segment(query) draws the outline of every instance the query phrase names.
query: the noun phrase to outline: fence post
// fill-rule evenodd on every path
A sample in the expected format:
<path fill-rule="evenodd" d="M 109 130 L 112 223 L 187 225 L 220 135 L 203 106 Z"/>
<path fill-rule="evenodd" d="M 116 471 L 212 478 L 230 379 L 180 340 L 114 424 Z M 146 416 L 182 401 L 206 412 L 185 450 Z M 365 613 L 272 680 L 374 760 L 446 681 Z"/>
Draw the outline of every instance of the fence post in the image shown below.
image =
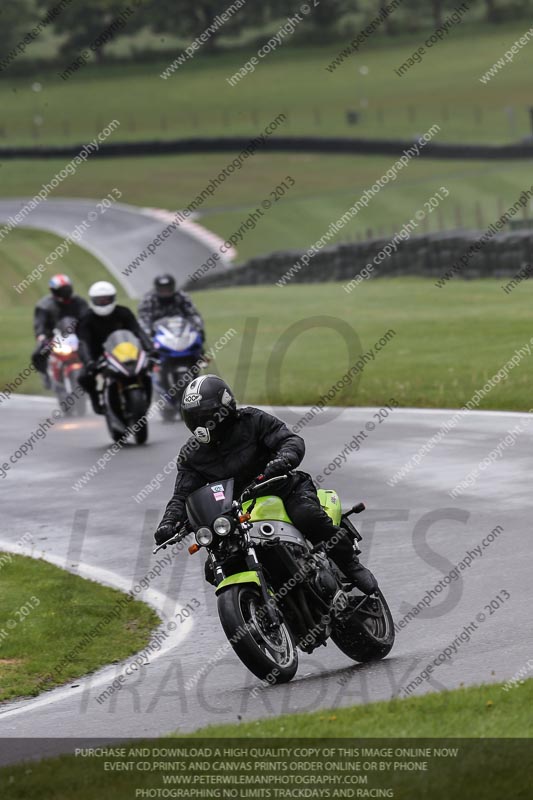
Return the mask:
<path fill-rule="evenodd" d="M 483 214 L 481 204 L 478 202 L 476 202 L 476 211 L 475 209 L 476 217 L 476 224 L 479 229 L 481 229 L 484 227 Z"/>

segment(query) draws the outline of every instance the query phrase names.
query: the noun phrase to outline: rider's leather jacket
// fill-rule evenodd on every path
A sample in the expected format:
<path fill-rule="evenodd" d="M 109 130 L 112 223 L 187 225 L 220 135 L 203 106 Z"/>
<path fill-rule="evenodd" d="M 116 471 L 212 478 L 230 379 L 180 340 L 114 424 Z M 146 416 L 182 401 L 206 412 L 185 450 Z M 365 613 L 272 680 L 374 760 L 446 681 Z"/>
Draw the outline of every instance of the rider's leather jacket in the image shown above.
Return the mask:
<path fill-rule="evenodd" d="M 53 338 L 53 332 L 60 320 L 67 317 L 71 317 L 78 320 L 86 313 L 89 307 L 86 301 L 78 295 L 73 295 L 68 302 L 60 302 L 50 295 L 41 299 L 35 307 L 33 324 L 36 337 L 43 336 L 47 339 Z"/>
<path fill-rule="evenodd" d="M 203 334 L 204 330 L 204 325 L 202 317 L 188 295 L 179 289 L 171 299 L 162 300 L 155 291 L 148 292 L 141 300 L 138 311 L 140 323 L 143 328 L 148 335 L 153 335 L 154 329 L 154 324 L 157 320 L 167 317 L 178 316 L 186 319 Z"/>
<path fill-rule="evenodd" d="M 201 444 L 192 436 L 181 449 L 177 462 L 178 470 L 173 496 L 168 504 L 161 523 L 176 524 L 186 519 L 185 501 L 192 492 L 206 484 L 231 477 L 235 478 L 235 496 L 240 495 L 246 486 L 262 473 L 268 462 L 275 458 L 284 457 L 290 469 L 296 468 L 301 462 L 305 453 L 304 439 L 294 433 L 278 418 L 254 407 L 245 407 L 236 411 L 236 416 L 224 430 L 224 435 L 218 443 Z"/>
<path fill-rule="evenodd" d="M 111 314 L 107 316 L 100 316 L 90 310 L 83 316 L 78 326 L 77 334 L 80 341 L 80 355 L 84 364 L 97 361 L 103 353 L 103 344 L 114 331 L 123 329 L 131 331 L 139 338 L 144 349 L 150 354 L 152 347 L 151 340 L 142 329 L 132 311 L 125 306 L 117 305 Z"/>

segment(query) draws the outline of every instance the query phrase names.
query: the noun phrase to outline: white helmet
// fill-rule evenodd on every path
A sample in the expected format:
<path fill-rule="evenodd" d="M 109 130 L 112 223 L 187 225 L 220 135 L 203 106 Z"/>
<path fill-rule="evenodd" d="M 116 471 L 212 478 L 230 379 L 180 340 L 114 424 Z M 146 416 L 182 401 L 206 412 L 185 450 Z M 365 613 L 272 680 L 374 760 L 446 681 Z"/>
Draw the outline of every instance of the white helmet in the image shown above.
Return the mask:
<path fill-rule="evenodd" d="M 106 316 L 111 314 L 114 310 L 116 306 L 116 289 L 110 282 L 104 281 L 98 281 L 91 286 L 89 290 L 89 296 L 90 306 L 93 312 L 100 316 Z"/>

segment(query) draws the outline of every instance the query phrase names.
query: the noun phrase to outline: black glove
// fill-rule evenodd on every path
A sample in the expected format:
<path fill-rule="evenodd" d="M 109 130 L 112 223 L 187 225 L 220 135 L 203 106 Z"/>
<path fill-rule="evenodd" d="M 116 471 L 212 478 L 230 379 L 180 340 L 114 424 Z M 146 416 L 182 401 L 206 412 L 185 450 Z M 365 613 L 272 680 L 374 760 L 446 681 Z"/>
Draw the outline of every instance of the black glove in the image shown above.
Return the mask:
<path fill-rule="evenodd" d="M 280 456 L 267 463 L 262 476 L 265 480 L 278 476 L 290 471 L 291 466 L 287 458 L 283 456 Z"/>
<path fill-rule="evenodd" d="M 173 537 L 175 533 L 175 528 L 174 524 L 167 522 L 162 522 L 158 527 L 155 532 L 154 537 L 155 541 L 158 546 L 162 544 Z"/>
<path fill-rule="evenodd" d="M 86 375 L 90 376 L 94 376 L 96 374 L 97 370 L 97 366 L 96 362 L 92 361 L 90 361 L 85 364 L 85 371 Z"/>
<path fill-rule="evenodd" d="M 36 353 L 42 353 L 46 351 L 49 347 L 50 341 L 43 333 L 37 337 L 37 342 L 35 350 Z"/>

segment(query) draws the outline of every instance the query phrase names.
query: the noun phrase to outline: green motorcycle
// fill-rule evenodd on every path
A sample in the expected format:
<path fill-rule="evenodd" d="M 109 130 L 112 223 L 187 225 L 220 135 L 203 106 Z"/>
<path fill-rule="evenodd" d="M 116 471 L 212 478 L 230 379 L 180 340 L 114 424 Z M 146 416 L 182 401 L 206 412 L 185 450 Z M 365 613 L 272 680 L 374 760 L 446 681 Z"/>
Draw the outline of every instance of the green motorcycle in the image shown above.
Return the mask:
<path fill-rule="evenodd" d="M 161 547 L 174 544 L 193 532 L 196 541 L 188 548 L 191 554 L 203 549 L 208 553 L 206 572 L 215 586 L 219 616 L 225 635 L 243 664 L 257 677 L 272 684 L 292 680 L 298 668 L 298 649 L 308 654 L 331 639 L 346 656 L 358 662 L 367 662 L 385 658 L 394 644 L 394 626 L 390 610 L 380 590 L 368 596 L 357 591 L 328 557 L 322 543 L 314 547 L 291 522 L 280 497 L 265 494 L 265 489 L 289 477 L 284 475 L 249 486 L 238 499 L 234 499 L 234 479 L 229 479 L 204 486 L 190 495 L 186 503 L 188 524 Z M 343 514 L 337 492 L 330 490 L 319 490 L 318 495 L 322 506 L 333 522 L 352 538 L 356 550 L 361 537 L 349 519 L 350 515 L 365 510 L 362 503 Z"/>

